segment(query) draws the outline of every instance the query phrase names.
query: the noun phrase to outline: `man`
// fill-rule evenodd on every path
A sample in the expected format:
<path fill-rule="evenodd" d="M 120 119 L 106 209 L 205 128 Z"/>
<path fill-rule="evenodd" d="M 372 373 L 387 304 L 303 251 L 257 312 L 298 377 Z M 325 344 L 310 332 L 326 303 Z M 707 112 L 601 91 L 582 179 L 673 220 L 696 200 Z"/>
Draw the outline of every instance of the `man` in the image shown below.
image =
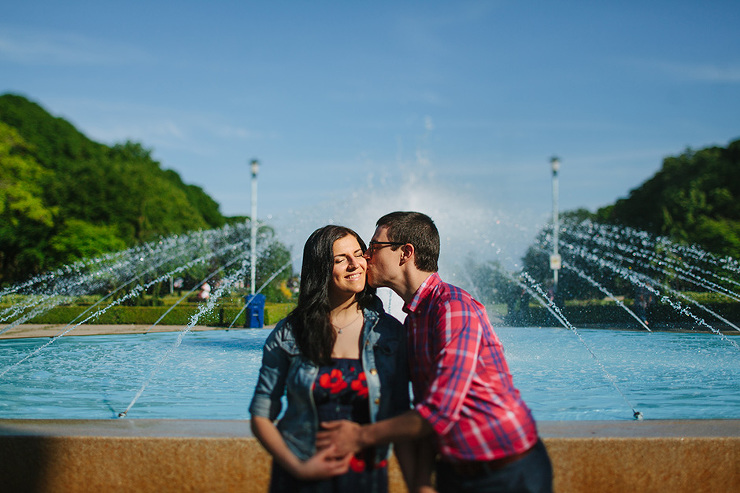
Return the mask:
<path fill-rule="evenodd" d="M 415 408 L 400 416 L 364 426 L 342 421 L 323 424 L 326 431 L 318 433 L 317 445 L 321 448 L 334 444 L 339 451 L 355 451 L 371 445 L 406 439 L 411 440 L 432 436 L 436 445 L 436 487 L 441 492 L 477 492 L 494 491 L 551 492 L 552 470 L 548 455 L 538 436 L 534 419 L 512 382 L 501 344 L 491 326 L 483 306 L 462 289 L 443 282 L 437 273 L 439 250 L 439 232 L 430 217 L 417 212 L 394 212 L 380 218 L 366 254 L 368 261 L 367 278 L 372 287 L 391 287 L 404 301 L 411 378 Z M 433 450 L 423 439 L 415 442 L 416 470 L 404 471 L 411 490 L 430 488 L 429 479 Z"/>

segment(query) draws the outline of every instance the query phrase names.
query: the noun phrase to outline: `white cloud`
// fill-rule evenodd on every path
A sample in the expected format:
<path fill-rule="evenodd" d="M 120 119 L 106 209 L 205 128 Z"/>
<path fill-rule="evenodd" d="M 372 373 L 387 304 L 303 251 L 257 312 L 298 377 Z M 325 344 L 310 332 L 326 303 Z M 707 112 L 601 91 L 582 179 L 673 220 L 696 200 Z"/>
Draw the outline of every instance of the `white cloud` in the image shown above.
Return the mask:
<path fill-rule="evenodd" d="M 255 140 L 272 139 L 277 137 L 274 135 L 266 135 L 260 132 L 258 132 L 242 127 L 215 123 L 210 125 L 206 125 L 210 127 L 210 132 L 221 138 L 228 139 L 232 139 L 242 141 Z"/>
<path fill-rule="evenodd" d="M 434 130 L 434 123 L 432 117 L 427 115 L 425 118 L 425 128 L 427 131 L 431 131 Z"/>
<path fill-rule="evenodd" d="M 723 63 L 704 63 L 678 62 L 647 60 L 640 60 L 633 63 L 638 67 L 652 71 L 656 71 L 681 80 L 710 82 L 715 83 L 736 83 L 740 82 L 740 65 L 731 62 Z"/>
<path fill-rule="evenodd" d="M 0 28 L 0 59 L 12 62 L 31 65 L 117 65 L 150 60 L 150 55 L 135 47 L 111 44 L 99 39 L 87 37 L 73 32 L 15 28 L 5 26 Z"/>
<path fill-rule="evenodd" d="M 697 64 L 693 65 L 687 64 L 671 64 L 664 67 L 669 71 L 685 78 L 710 82 L 724 82 L 735 83 L 740 82 L 740 66 L 722 66 L 706 64 Z"/>
<path fill-rule="evenodd" d="M 70 121 L 86 135 L 96 141 L 111 144 L 132 140 L 143 143 L 147 147 L 153 147 L 157 154 L 168 151 L 180 151 L 200 156 L 213 155 L 219 146 L 234 147 L 245 141 L 274 140 L 278 136 L 231 124 L 225 120 L 223 115 L 169 108 L 163 106 L 129 103 L 124 101 L 116 102 L 77 98 L 52 100 L 47 102 L 53 113 L 58 114 Z"/>

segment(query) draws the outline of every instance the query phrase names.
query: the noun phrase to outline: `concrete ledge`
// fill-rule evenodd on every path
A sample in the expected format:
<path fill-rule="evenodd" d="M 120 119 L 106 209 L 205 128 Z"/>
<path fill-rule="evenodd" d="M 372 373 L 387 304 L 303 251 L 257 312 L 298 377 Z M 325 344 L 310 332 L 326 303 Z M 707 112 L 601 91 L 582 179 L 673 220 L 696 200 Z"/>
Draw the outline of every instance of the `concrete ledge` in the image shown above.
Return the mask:
<path fill-rule="evenodd" d="M 0 483 L 2 491 L 65 492 L 111 491 L 122 492 L 176 492 L 185 491 L 234 492 L 264 492 L 269 479 L 270 459 L 250 433 L 248 421 L 152 420 L 121 419 L 117 420 L 0 420 Z M 740 492 L 740 420 L 697 420 L 693 421 L 673 421 L 539 422 L 540 433 L 551 455 L 555 472 L 555 491 L 560 492 Z M 391 492 L 398 493 L 405 491 L 396 462 L 391 463 Z"/>

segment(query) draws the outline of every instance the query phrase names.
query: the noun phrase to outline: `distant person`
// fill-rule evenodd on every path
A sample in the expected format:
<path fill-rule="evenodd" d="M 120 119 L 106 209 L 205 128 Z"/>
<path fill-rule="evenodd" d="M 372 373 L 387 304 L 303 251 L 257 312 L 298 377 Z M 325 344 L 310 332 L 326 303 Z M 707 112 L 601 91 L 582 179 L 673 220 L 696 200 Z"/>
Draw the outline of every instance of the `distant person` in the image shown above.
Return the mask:
<path fill-rule="evenodd" d="M 211 288 L 210 284 L 206 282 L 200 288 L 199 294 L 198 295 L 198 299 L 201 300 L 205 300 L 209 299 L 211 290 Z"/>
<path fill-rule="evenodd" d="M 643 322 L 646 326 L 649 324 L 648 315 L 649 309 L 652 302 L 652 294 L 646 289 L 642 288 L 638 290 L 636 298 L 634 304 L 634 310 L 636 314 Z"/>
<path fill-rule="evenodd" d="M 365 244 L 356 232 L 344 227 L 329 225 L 315 231 L 305 243 L 298 301 L 296 308 L 276 326 L 266 340 L 256 389 L 250 407 L 252 431 L 273 458 L 270 492 L 386 492 L 388 487 L 387 466 L 389 445 L 372 446 L 339 455 L 330 447 L 317 453 L 315 441 L 320 422 L 344 419 L 360 424 L 375 422 L 400 414 L 410 409 L 404 330 L 402 324 L 383 311 L 381 302 L 366 282 Z M 287 394 L 285 414 L 275 423 L 282 410 L 281 398 Z M 405 463 L 401 446 L 397 454 L 403 468 Z"/>
<path fill-rule="evenodd" d="M 390 287 L 404 300 L 410 369 L 415 408 L 395 418 L 367 425 L 345 422 L 324 423 L 327 430 L 319 433 L 317 444 L 342 453 L 396 440 L 415 439 L 415 463 L 408 467 L 413 475 L 413 488 L 419 491 L 431 491 L 430 474 L 433 462 L 436 473 L 436 488 L 441 492 L 550 492 L 552 488 L 552 469 L 548 454 L 539 437 L 534 419 L 513 384 L 502 346 L 489 321 L 484 307 L 466 292 L 442 281 L 437 272 L 440 243 L 437 229 L 429 216 L 414 212 L 395 212 L 380 218 L 366 254 L 368 261 L 368 283 L 374 287 Z"/>

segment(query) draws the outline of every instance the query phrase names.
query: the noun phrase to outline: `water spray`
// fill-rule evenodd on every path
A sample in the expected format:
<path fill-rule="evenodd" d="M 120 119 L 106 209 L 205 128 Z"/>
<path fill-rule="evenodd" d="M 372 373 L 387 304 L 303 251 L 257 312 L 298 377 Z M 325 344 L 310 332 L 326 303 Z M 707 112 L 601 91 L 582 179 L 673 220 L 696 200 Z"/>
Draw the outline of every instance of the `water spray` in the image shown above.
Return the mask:
<path fill-rule="evenodd" d="M 625 395 L 616 383 L 616 379 L 608 372 L 603 364 L 593 352 L 583 339 L 575 327 L 568 321 L 554 302 L 548 298 L 538 283 L 526 272 L 522 272 L 522 278 L 523 276 L 539 294 L 539 299 L 545 300 L 551 311 L 558 314 L 557 318 L 564 326 L 570 330 L 577 336 L 579 340 L 594 359 L 613 386 L 622 397 L 626 404 L 632 409 L 634 419 L 642 419 L 642 414 L 634 408 Z"/>

